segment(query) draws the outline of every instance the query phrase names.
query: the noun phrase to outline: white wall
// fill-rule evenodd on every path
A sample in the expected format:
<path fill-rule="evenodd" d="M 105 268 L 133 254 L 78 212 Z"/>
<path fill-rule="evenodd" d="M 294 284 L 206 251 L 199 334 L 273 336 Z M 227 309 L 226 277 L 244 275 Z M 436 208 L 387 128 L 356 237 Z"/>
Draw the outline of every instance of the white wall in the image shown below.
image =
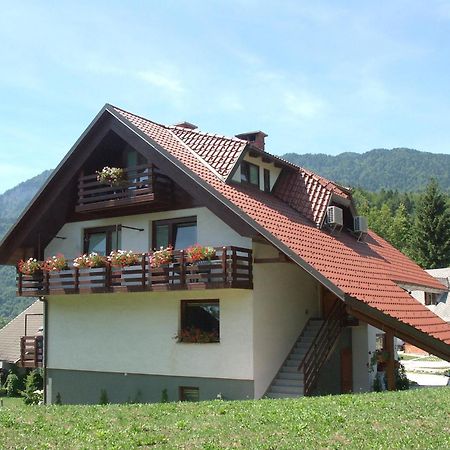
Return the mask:
<path fill-rule="evenodd" d="M 376 334 L 382 332 L 370 325 L 360 322 L 359 327 L 352 327 L 352 351 L 353 385 L 353 392 L 367 392 L 371 390 L 374 377 L 376 373 L 376 367 L 373 372 L 369 372 L 369 366 L 372 355 L 376 348 Z"/>
<path fill-rule="evenodd" d="M 150 250 L 152 239 L 151 235 L 152 221 L 180 217 L 197 216 L 197 241 L 203 245 L 220 246 L 234 245 L 251 248 L 251 239 L 242 237 L 205 207 L 180 210 L 118 217 L 67 223 L 58 231 L 57 236 L 67 237 L 63 240 L 54 238 L 45 249 L 45 258 L 61 252 L 67 259 L 72 259 L 83 253 L 83 236 L 85 228 L 90 228 L 118 224 L 131 226 L 145 229 L 141 232 L 124 228 L 121 233 L 122 249 L 143 252 Z"/>
<path fill-rule="evenodd" d="M 261 397 L 266 391 L 307 322 L 309 318 L 319 317 L 319 287 L 317 282 L 297 265 L 288 263 L 264 263 L 254 265 L 254 311 L 253 315 L 254 329 L 254 364 L 255 398 Z M 254 244 L 255 258 L 273 257 L 279 254 L 276 250 L 261 244 Z"/>
<path fill-rule="evenodd" d="M 246 154 L 243 159 L 251 163 L 258 165 L 260 169 L 259 171 L 260 185 L 260 189 L 264 190 L 264 169 L 268 169 L 270 172 L 270 179 L 271 189 L 272 189 L 278 177 L 281 172 L 281 168 L 275 167 L 274 163 L 267 163 L 262 161 L 262 157 L 253 157 L 248 154 Z M 239 166 L 232 178 L 234 182 L 235 181 L 240 182 L 241 180 L 241 170 Z"/>
<path fill-rule="evenodd" d="M 411 296 L 420 302 L 420 303 L 425 304 L 425 292 L 423 291 L 411 291 Z"/>
<path fill-rule="evenodd" d="M 48 368 L 182 376 L 247 379 L 253 379 L 252 351 L 253 345 L 252 290 L 225 289 L 204 291 L 134 293 L 128 294 L 98 294 L 49 297 L 48 346 Z M 180 299 L 220 299 L 220 343 L 199 344 L 179 343 L 173 338 L 179 330 L 180 310 Z"/>

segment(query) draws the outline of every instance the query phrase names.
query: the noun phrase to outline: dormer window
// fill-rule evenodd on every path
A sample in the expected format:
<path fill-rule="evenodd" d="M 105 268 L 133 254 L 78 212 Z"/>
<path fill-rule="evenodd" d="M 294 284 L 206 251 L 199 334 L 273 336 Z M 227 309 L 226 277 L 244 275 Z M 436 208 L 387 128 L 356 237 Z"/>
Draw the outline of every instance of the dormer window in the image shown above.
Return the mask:
<path fill-rule="evenodd" d="M 260 185 L 259 174 L 259 166 L 256 165 L 244 160 L 241 164 L 241 182 L 249 183 L 250 184 L 258 187 L 258 189 Z"/>

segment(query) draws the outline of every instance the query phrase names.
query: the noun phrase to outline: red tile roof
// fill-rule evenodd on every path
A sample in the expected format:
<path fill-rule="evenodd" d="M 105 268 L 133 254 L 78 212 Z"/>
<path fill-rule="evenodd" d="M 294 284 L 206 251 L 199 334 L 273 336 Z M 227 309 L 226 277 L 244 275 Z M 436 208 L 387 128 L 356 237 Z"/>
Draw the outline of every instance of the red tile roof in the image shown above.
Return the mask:
<path fill-rule="evenodd" d="M 316 224 L 311 222 L 307 212 L 302 214 L 300 201 L 287 194 L 290 185 L 297 189 L 303 199 L 309 199 L 318 205 L 312 215 L 315 220 L 324 213 L 322 205 L 326 203 L 326 199 L 337 186 L 332 183 L 326 192 L 327 180 L 319 178 L 315 180 L 312 174 L 303 177 L 303 181 L 296 175 L 295 179 L 283 181 L 287 185 L 283 189 L 286 201 L 273 195 L 237 184 L 227 184 L 212 171 L 194 153 L 199 154 L 177 138 L 173 130 L 116 108 L 117 112 L 144 133 L 153 139 L 182 164 L 238 208 L 241 212 L 267 231 L 278 240 L 331 282 L 343 292 L 396 319 L 417 328 L 425 333 L 450 344 L 450 326 L 398 286 L 397 282 L 426 286 L 431 288 L 442 289 L 442 285 L 383 239 L 371 232 L 364 243 L 359 242 L 353 237 L 345 233 L 334 235 L 317 228 Z"/>
<path fill-rule="evenodd" d="M 225 178 L 228 176 L 247 145 L 247 141 L 236 138 L 230 138 L 219 135 L 206 133 L 195 130 L 178 127 L 167 127 L 192 150 L 223 177 Z"/>
<path fill-rule="evenodd" d="M 301 168 L 294 172 L 286 172 L 281 174 L 274 191 L 274 195 L 278 197 L 307 218 L 316 223 L 316 225 L 320 226 L 325 215 L 332 194 L 332 190 L 329 189 L 316 177 L 307 173 Z"/>

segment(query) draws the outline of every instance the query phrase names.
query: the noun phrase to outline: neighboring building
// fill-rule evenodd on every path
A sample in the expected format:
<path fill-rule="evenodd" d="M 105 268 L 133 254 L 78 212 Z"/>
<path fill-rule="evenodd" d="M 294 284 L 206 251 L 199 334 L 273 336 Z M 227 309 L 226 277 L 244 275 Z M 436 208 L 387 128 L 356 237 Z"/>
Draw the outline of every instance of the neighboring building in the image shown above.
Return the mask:
<path fill-rule="evenodd" d="M 411 295 L 431 310 L 435 314 L 448 323 L 450 323 L 450 266 L 449 268 L 431 269 L 425 271 L 435 278 L 447 288 L 444 292 L 436 292 L 424 290 L 415 290 L 411 292 Z M 409 353 L 427 354 L 427 352 L 409 343 L 405 343 L 405 351 Z"/>
<path fill-rule="evenodd" d="M 91 251 L 104 255 L 120 248 L 142 254 L 132 267 L 75 268 L 29 276 L 18 274 L 18 295 L 40 297 L 44 304 L 46 402 L 54 402 L 59 393 L 63 403 L 97 403 L 103 389 L 111 402 L 158 401 L 166 389 L 170 400 L 212 399 L 219 394 L 228 399 L 292 396 L 370 390 L 372 380 L 368 370 L 378 328 L 386 333 L 388 385 L 394 387 L 394 334 L 450 361 L 450 326 L 408 294 L 414 285 L 439 293 L 445 287 L 377 235 L 365 229 L 365 219 L 357 216 L 350 190 L 265 152 L 263 132 L 244 133 L 232 138 L 200 132 L 190 123 L 166 127 L 106 104 L 0 244 L 0 263 L 13 265 L 29 257 L 44 259 L 62 252 L 69 260 Z M 100 184 L 95 173 L 107 166 L 125 168 L 125 180 L 114 185 Z M 184 249 L 196 243 L 217 248 L 211 261 L 192 262 Z M 161 267 L 156 267 L 152 250 L 171 245 L 175 250 Z"/>
<path fill-rule="evenodd" d="M 42 355 L 39 349 L 43 325 L 43 304 L 39 299 L 3 327 L 0 331 L 0 368 L 9 369 L 13 367 L 20 367 L 33 368 L 42 366 Z M 34 351 L 37 342 L 38 352 Z"/>

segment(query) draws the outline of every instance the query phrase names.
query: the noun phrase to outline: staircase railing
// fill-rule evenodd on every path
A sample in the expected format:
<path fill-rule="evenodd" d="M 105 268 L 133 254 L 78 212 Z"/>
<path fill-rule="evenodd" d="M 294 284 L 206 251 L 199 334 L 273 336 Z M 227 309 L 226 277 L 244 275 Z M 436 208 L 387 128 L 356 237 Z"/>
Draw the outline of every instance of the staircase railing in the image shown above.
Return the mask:
<path fill-rule="evenodd" d="M 304 395 L 310 395 L 317 381 L 320 370 L 327 359 L 335 344 L 343 328 L 342 324 L 345 307 L 344 303 L 338 300 L 332 308 L 327 318 L 322 325 L 318 333 L 314 339 L 310 347 L 298 368 L 299 372 L 303 370 L 304 376 Z"/>

